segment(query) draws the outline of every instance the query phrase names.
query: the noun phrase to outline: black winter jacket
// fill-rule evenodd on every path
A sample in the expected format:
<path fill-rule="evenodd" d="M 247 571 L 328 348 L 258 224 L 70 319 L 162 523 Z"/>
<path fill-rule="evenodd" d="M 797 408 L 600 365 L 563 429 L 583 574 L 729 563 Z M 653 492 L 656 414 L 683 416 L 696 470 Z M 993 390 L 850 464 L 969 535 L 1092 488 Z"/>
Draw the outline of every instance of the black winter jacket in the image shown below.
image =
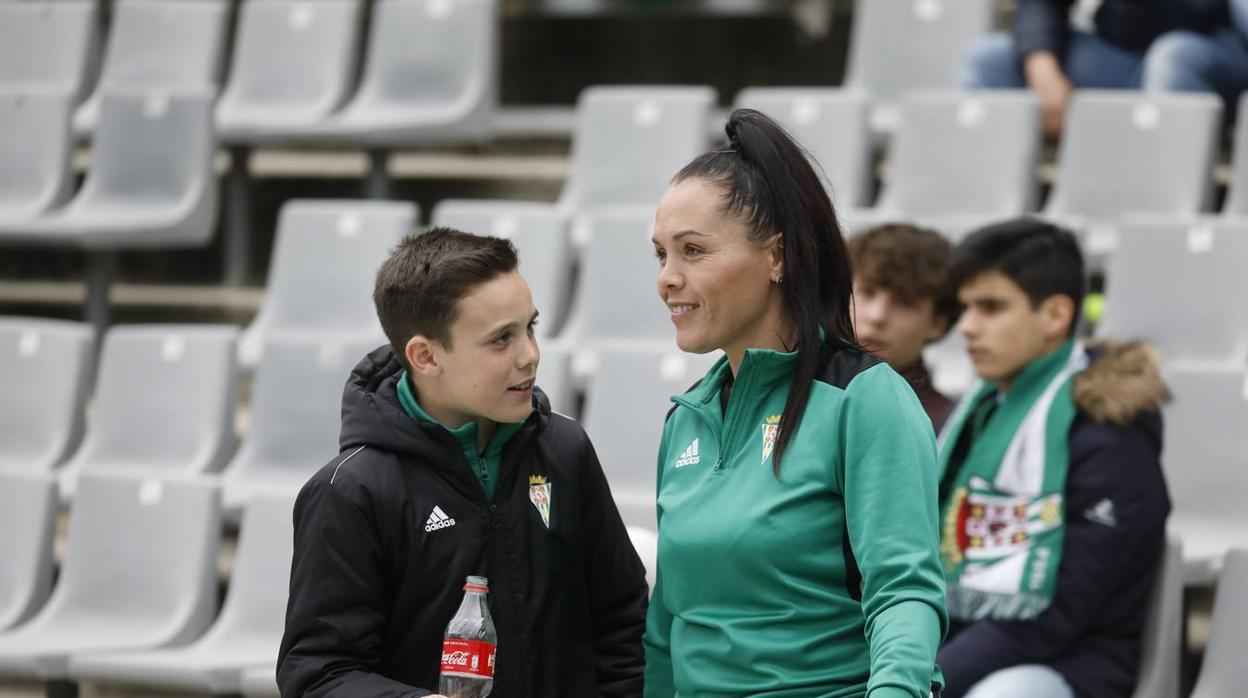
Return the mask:
<path fill-rule="evenodd" d="M 1078 411 L 1069 436 L 1070 461 L 1065 492 L 1065 534 L 1053 605 L 1033 620 L 1004 622 L 989 620 L 954 626 L 936 659 L 946 678 L 945 698 L 958 698 L 991 672 L 1023 664 L 1045 664 L 1060 673 L 1079 698 L 1126 698 L 1131 695 L 1139 673 L 1142 635 L 1150 594 L 1165 547 L 1165 528 L 1170 502 L 1160 462 L 1162 422 L 1158 409 L 1168 395 L 1150 353 L 1139 344 L 1107 345 L 1089 351 L 1095 362 L 1075 379 L 1074 394 Z"/>
<path fill-rule="evenodd" d="M 286 627 L 278 661 L 278 680 L 283 697 L 419 697 L 437 692 L 443 631 L 462 600 L 465 576 L 482 575 L 490 579 L 489 607 L 499 634 L 493 698 L 538 698 L 642 695 L 643 635 L 648 593 L 642 565 L 628 537 L 591 444 L 578 423 L 551 412 L 544 395 L 535 390 L 534 411 L 504 448 L 495 503 L 490 505 L 453 436 L 440 426 L 411 420 L 395 396 L 401 368 L 388 346 L 370 353 L 352 372 L 344 392 L 340 455 L 314 475 L 299 494 L 294 511 L 295 539 Z M 530 477 L 545 478 L 551 487 L 549 528 L 530 500 Z M 454 522 L 426 527 L 435 506 Z"/>
<path fill-rule="evenodd" d="M 1094 17 L 1096 34 L 1120 48 L 1132 51 L 1143 51 L 1163 32 L 1181 29 L 1204 31 L 1228 22 L 1227 0 L 1103 0 Z M 1069 24 L 1069 13 L 1076 0 L 1019 0 L 1014 23 L 1014 35 L 1021 58 L 1040 50 L 1049 50 L 1061 56 L 1064 51 Z"/>

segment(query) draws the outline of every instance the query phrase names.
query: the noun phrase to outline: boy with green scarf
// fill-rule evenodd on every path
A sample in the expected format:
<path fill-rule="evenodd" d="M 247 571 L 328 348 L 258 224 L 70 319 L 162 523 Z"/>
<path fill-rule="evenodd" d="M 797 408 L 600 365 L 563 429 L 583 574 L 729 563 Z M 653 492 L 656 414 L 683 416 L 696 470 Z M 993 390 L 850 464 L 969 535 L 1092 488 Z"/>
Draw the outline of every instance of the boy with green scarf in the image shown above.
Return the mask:
<path fill-rule="evenodd" d="M 1130 696 L 1135 683 L 1148 596 L 1163 549 L 1169 501 L 1160 465 L 1161 423 L 1159 409 L 1167 394 L 1149 352 L 1139 344 L 1086 347 L 1074 337 L 1083 295 L 1083 262 L 1072 233 L 1033 218 L 987 226 L 965 239 L 954 252 L 951 277 L 965 310 L 958 325 L 981 382 L 971 388 L 953 413 L 940 439 L 942 554 L 948 588 L 948 610 L 955 623 L 937 659 L 946 677 L 945 697 L 1057 698 Z"/>

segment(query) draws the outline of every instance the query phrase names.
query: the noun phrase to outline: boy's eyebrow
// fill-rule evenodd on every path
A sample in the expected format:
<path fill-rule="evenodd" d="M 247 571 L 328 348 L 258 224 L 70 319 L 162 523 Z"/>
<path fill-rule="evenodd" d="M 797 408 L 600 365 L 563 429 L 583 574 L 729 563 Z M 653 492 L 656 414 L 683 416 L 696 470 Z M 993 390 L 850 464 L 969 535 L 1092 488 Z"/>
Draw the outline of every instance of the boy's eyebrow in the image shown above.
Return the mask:
<path fill-rule="evenodd" d="M 706 236 L 707 234 L 700 231 L 689 229 L 690 230 L 685 230 L 675 234 L 672 238 L 673 242 L 680 240 L 682 237 L 691 236 Z M 652 243 L 658 244 L 657 238 L 652 238 Z"/>
<path fill-rule="evenodd" d="M 513 328 L 519 324 L 515 322 L 506 322 L 495 327 L 485 334 L 488 336 L 493 336 L 507 329 Z M 528 323 L 530 324 L 538 319 L 541 312 L 535 309 Z"/>

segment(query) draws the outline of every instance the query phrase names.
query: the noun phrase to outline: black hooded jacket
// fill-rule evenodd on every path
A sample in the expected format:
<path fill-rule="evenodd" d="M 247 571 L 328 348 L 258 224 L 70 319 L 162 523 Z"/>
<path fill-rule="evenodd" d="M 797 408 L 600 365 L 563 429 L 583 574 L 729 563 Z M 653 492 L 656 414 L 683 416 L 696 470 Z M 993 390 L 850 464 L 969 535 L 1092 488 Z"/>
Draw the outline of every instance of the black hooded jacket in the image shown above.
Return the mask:
<path fill-rule="evenodd" d="M 340 453 L 303 486 L 294 509 L 294 548 L 286 626 L 277 667 L 282 696 L 403 697 L 437 693 L 443 631 L 460 604 L 467 575 L 483 575 L 490 580 L 489 607 L 499 635 L 492 698 L 538 698 L 642 695 L 642 644 L 648 593 L 642 565 L 629 539 L 592 446 L 578 423 L 551 412 L 545 396 L 535 390 L 533 413 L 504 447 L 495 502 L 489 505 L 455 438 L 442 427 L 410 419 L 398 402 L 395 387 L 403 369 L 388 346 L 371 352 L 352 372 L 344 391 Z M 549 528 L 530 499 L 530 478 L 550 484 Z M 436 506 L 443 515 L 430 520 Z"/>

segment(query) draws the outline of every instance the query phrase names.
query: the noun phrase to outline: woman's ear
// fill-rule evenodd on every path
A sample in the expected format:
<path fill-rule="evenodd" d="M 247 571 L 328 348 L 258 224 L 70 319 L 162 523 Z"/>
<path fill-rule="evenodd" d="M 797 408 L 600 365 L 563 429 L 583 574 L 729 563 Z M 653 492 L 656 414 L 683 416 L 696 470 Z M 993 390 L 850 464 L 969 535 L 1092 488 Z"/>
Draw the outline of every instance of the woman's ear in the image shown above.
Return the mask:
<path fill-rule="evenodd" d="M 769 246 L 769 271 L 771 282 L 778 284 L 783 281 L 784 273 L 784 238 L 782 233 L 777 233 L 768 244 Z"/>
<path fill-rule="evenodd" d="M 413 373 L 424 377 L 432 377 L 440 374 L 441 368 L 439 364 L 434 342 L 423 335 L 414 335 L 405 346 L 405 357 Z"/>

